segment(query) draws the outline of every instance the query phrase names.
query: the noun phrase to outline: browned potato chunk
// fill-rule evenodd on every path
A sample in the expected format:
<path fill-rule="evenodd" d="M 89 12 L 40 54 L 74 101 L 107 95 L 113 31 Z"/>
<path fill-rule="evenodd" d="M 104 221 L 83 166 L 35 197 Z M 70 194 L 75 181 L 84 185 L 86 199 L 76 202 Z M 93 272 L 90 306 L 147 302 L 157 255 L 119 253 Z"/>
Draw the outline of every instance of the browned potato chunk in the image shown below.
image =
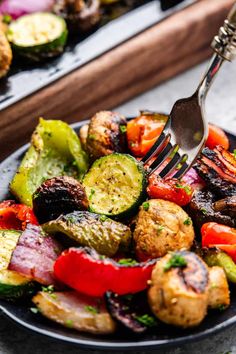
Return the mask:
<path fill-rule="evenodd" d="M 10 67 L 12 60 L 12 51 L 9 43 L 4 32 L 4 28 L 2 24 L 0 22 L 0 78 L 6 75 L 10 68 Z"/>
<path fill-rule="evenodd" d="M 143 261 L 152 258 L 156 258 L 164 256 L 168 251 L 185 250 L 189 250 L 192 245 L 194 237 L 194 230 L 191 222 L 185 222 L 186 220 L 190 220 L 188 214 L 179 206 L 175 203 L 159 199 L 152 199 L 147 202 L 140 208 L 134 232 L 134 237 L 136 253 L 138 258 Z"/>
<path fill-rule="evenodd" d="M 208 298 L 208 285 L 209 281 L 208 276 L 208 269 L 204 262 L 196 254 L 189 252 L 176 252 L 172 254 L 168 254 L 155 264 L 156 265 L 152 273 L 150 289 L 148 291 L 148 297 L 149 303 L 153 312 L 157 317 L 157 318 L 166 323 L 186 328 L 188 327 L 197 326 L 204 318 L 207 312 Z"/>
<path fill-rule="evenodd" d="M 116 152 L 125 152 L 126 144 L 126 119 L 122 116 L 117 113 L 108 111 L 101 111 L 94 115 L 91 119 L 88 130 L 87 143 L 87 149 L 90 155 L 95 159 Z"/>
<path fill-rule="evenodd" d="M 209 296 L 208 303 L 209 307 L 213 308 L 228 307 L 230 303 L 230 295 L 228 283 L 224 271 L 221 267 L 216 266 L 212 266 L 214 267 L 209 268 Z"/>
<path fill-rule="evenodd" d="M 117 326 L 106 309 L 105 304 L 103 299 L 98 299 L 90 297 L 71 291 L 66 292 L 55 292 L 51 294 L 47 292 L 40 292 L 34 296 L 32 300 L 42 314 L 46 317 L 64 326 L 72 328 L 80 331 L 97 334 L 104 334 L 113 333 Z"/>

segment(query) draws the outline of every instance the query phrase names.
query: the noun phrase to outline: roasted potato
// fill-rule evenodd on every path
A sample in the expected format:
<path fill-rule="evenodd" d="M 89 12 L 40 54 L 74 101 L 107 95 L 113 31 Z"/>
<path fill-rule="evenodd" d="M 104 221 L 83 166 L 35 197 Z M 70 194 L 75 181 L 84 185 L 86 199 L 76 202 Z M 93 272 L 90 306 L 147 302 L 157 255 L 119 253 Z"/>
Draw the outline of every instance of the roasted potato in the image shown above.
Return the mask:
<path fill-rule="evenodd" d="M 7 73 L 9 71 L 12 60 L 12 51 L 9 43 L 5 34 L 5 27 L 3 23 L 1 22 L 1 18 L 0 21 L 0 78 L 5 76 Z"/>
<path fill-rule="evenodd" d="M 194 237 L 194 230 L 190 219 L 187 213 L 179 206 L 175 203 L 159 199 L 153 199 L 144 203 L 140 208 L 134 232 L 135 249 L 138 258 L 143 261 L 152 258 L 156 258 L 164 256 L 168 251 L 185 250 L 189 250 L 192 245 Z"/>
<path fill-rule="evenodd" d="M 156 263 L 156 265 L 152 273 L 150 289 L 148 291 L 148 300 L 153 312 L 157 317 L 157 318 L 166 323 L 185 328 L 198 325 L 204 318 L 207 312 L 208 300 L 208 289 L 209 285 L 208 268 L 206 264 L 194 253 L 188 252 L 176 252 L 172 254 L 168 254 Z"/>
<path fill-rule="evenodd" d="M 125 152 L 126 146 L 126 119 L 122 116 L 117 113 L 112 112 L 108 111 L 101 111 L 94 115 L 91 119 L 89 125 L 86 146 L 87 144 L 87 150 L 92 158 L 96 159 L 103 156 L 116 152 Z"/>

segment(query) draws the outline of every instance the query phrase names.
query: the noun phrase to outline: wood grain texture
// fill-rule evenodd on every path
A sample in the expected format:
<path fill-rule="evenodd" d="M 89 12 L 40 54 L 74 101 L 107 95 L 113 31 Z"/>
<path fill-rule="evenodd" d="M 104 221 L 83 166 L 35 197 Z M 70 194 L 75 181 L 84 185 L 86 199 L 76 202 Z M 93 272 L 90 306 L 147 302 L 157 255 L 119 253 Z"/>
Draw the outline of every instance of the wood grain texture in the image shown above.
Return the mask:
<path fill-rule="evenodd" d="M 202 0 L 197 3 L 168 18 L 162 22 L 146 31 L 78 70 L 73 72 L 37 93 L 4 110 L 0 114 L 0 158 L 4 157 L 28 139 L 40 116 L 50 119 L 62 119 L 68 122 L 74 122 L 90 116 L 100 109 L 109 109 L 150 88 L 200 62 L 209 56 L 210 52 L 209 45 L 213 37 L 217 32 L 234 0 Z"/>

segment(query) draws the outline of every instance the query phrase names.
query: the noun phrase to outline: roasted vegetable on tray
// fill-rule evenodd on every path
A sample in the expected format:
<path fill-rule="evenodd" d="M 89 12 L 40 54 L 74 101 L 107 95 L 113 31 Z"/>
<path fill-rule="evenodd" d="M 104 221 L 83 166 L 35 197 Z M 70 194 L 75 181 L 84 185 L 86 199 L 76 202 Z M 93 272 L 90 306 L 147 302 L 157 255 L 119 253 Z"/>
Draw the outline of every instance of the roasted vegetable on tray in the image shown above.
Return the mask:
<path fill-rule="evenodd" d="M 11 47 L 8 41 L 6 34 L 6 26 L 5 28 L 3 21 L 3 19 L 0 15 L 0 78 L 4 77 L 8 72 L 10 68 L 12 61 L 12 52 Z"/>
<path fill-rule="evenodd" d="M 110 334 L 116 331 L 130 331 L 141 335 L 145 331 L 152 333 L 165 330 L 163 323 L 179 327 L 183 329 L 200 325 L 209 310 L 214 311 L 225 309 L 230 305 L 229 282 L 236 283 L 236 155 L 227 150 L 227 140 L 219 128 L 211 127 L 206 149 L 200 155 L 194 167 L 179 181 L 170 175 L 163 180 L 159 175 L 159 167 L 150 177 L 148 164 L 142 166 L 141 158 L 161 133 L 167 116 L 152 112 L 141 112 L 137 118 L 128 121 L 118 113 L 103 111 L 95 114 L 89 122 L 81 128 L 78 136 L 65 122 L 41 119 L 32 136 L 31 144 L 19 168 L 10 185 L 10 190 L 20 203 L 9 199 L 0 203 L 0 298 L 13 301 L 31 297 L 34 305 L 32 316 L 44 316 L 70 329 L 96 334 Z"/>
<path fill-rule="evenodd" d="M 37 61 L 56 56 L 63 52 L 64 47 L 67 39 L 67 29 L 65 21 L 60 17 L 50 13 L 43 12 L 41 13 L 36 13 L 23 16 L 11 23 L 8 28 L 7 37 L 12 46 L 13 50 L 18 54 L 26 57 L 32 60 Z"/>
<path fill-rule="evenodd" d="M 88 162 L 86 153 L 82 150 L 80 141 L 73 129 L 64 122 L 53 120 L 45 120 L 41 118 L 39 123 L 32 136 L 31 144 L 19 167 L 18 172 L 13 179 L 10 186 L 11 191 L 17 198 L 21 202 L 30 206 L 32 205 L 32 195 L 41 184 L 46 180 L 53 177 L 64 175 L 71 176 L 80 180 L 88 167 Z"/>

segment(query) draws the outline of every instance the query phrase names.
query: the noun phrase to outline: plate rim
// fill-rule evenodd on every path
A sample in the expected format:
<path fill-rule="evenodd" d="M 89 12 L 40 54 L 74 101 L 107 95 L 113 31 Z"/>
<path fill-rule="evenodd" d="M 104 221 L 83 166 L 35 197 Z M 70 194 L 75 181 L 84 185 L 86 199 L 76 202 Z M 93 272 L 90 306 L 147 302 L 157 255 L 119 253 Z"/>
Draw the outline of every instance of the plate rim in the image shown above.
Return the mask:
<path fill-rule="evenodd" d="M 135 340 L 127 341 L 127 342 L 107 340 L 97 341 L 93 338 L 87 339 L 72 338 L 65 335 L 56 333 L 52 330 L 43 329 L 31 324 L 15 315 L 8 309 L 8 304 L 5 300 L 0 300 L 0 311 L 8 318 L 12 321 L 26 330 L 44 336 L 53 340 L 57 340 L 75 345 L 82 348 L 103 350 L 118 349 L 129 351 L 133 350 L 137 348 L 143 350 L 151 350 L 169 347 L 184 345 L 190 342 L 197 342 L 231 327 L 236 324 L 236 315 L 214 326 L 204 330 L 203 332 L 188 334 L 183 336 L 170 339 L 163 339 L 141 340 L 139 341 Z M 26 151 L 30 144 L 28 142 L 16 150 L 3 160 L 0 163 L 0 168 L 10 160 L 22 155 Z M 89 123 L 89 119 L 70 124 L 70 126 L 77 131 L 83 125 Z M 236 139 L 236 135 L 225 131 L 230 136 Z M 129 116 L 128 120 L 134 118 Z"/>

